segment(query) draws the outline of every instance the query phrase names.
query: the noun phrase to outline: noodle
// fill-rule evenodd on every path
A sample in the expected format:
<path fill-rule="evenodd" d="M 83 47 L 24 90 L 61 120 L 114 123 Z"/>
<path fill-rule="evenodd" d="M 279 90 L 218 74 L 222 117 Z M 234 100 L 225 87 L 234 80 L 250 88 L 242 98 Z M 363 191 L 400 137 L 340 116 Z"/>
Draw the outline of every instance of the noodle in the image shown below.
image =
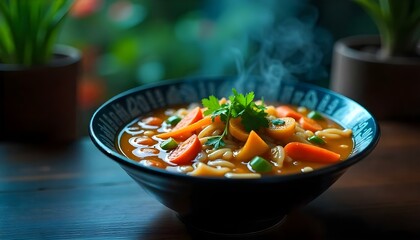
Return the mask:
<path fill-rule="evenodd" d="M 230 151 L 226 151 L 222 156 L 222 159 L 227 160 L 231 160 L 233 157 L 233 153 L 230 149 Z"/>
<path fill-rule="evenodd" d="M 222 149 L 218 149 L 213 151 L 209 154 L 208 155 L 208 159 L 210 160 L 214 160 L 222 157 L 225 153 L 229 151 L 232 152 L 230 148 L 220 148 Z"/>
<path fill-rule="evenodd" d="M 211 124 L 207 126 L 198 134 L 198 138 L 202 138 L 208 136 L 212 136 L 212 132 L 217 129 L 215 124 Z"/>
<path fill-rule="evenodd" d="M 309 172 L 313 171 L 313 168 L 307 166 L 307 167 L 302 168 L 301 171 L 304 172 Z"/>
<path fill-rule="evenodd" d="M 352 133 L 353 132 L 349 129 L 342 130 L 340 129 L 333 128 L 329 128 L 327 129 L 321 130 L 316 132 L 315 135 L 322 138 L 329 139 L 338 139 L 344 137 L 350 137 Z"/>
<path fill-rule="evenodd" d="M 194 176 L 222 176 L 226 173 L 230 171 L 232 169 L 225 167 L 219 167 L 215 168 L 201 162 L 200 162 L 196 164 L 196 168 L 192 171 L 188 173 L 189 175 Z"/>
<path fill-rule="evenodd" d="M 200 162 L 203 162 L 207 160 L 207 153 L 205 151 L 201 151 L 197 156 L 195 159 Z"/>
<path fill-rule="evenodd" d="M 224 167 L 234 168 L 235 166 L 234 164 L 230 162 L 225 160 L 219 160 L 221 159 L 207 162 L 208 165 L 210 166 L 217 167 L 215 166 Z"/>
<path fill-rule="evenodd" d="M 261 176 L 261 174 L 255 173 L 233 173 L 229 172 L 224 175 L 224 176 L 228 178 L 235 179 L 243 179 L 256 178 L 260 178 Z"/>

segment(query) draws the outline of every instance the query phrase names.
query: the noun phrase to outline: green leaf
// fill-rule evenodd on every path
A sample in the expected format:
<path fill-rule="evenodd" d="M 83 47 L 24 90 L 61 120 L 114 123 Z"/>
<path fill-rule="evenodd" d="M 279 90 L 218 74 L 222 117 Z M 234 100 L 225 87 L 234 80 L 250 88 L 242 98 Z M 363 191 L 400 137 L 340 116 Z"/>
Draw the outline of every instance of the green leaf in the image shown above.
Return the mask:
<path fill-rule="evenodd" d="M 224 141 L 223 142 L 223 138 L 222 136 L 218 136 L 216 137 L 210 138 L 206 141 L 205 145 L 209 146 L 213 146 L 214 149 L 218 149 L 225 146 L 226 145 Z"/>
<path fill-rule="evenodd" d="M 220 116 L 220 117 L 223 122 L 227 122 L 229 117 L 229 105 L 226 105 L 224 106 L 219 109 L 215 110 L 212 114 L 212 119 L 214 120 L 215 117 Z"/>
<path fill-rule="evenodd" d="M 250 132 L 252 130 L 258 130 L 261 128 L 267 128 L 269 125 L 269 121 L 266 117 L 267 113 L 263 111 L 247 110 L 249 111 L 243 111 L 245 112 L 241 115 L 242 119 L 241 123 L 242 123 L 246 131 Z"/>
<path fill-rule="evenodd" d="M 354 0 L 357 4 L 361 6 L 372 19 L 375 23 L 380 33 L 381 39 L 381 53 L 382 57 L 399 56 L 404 56 L 416 54 L 417 45 L 420 37 L 420 21 L 419 17 L 420 11 L 420 1 L 416 0 Z"/>
<path fill-rule="evenodd" d="M 253 92 L 250 92 L 245 95 L 238 93 L 233 87 L 232 91 L 233 95 L 229 96 L 229 101 L 225 104 L 220 105 L 218 99 L 212 95 L 208 98 L 204 98 L 202 101 L 203 106 L 209 108 L 203 113 L 206 115 L 211 115 L 212 119 L 219 116 L 221 120 L 225 123 L 225 127 L 223 133 L 219 136 L 209 139 L 206 144 L 212 146 L 216 149 L 225 145 L 223 139 L 228 133 L 228 128 L 230 119 L 240 117 L 242 118 L 241 122 L 243 125 L 246 131 L 250 132 L 252 130 L 258 130 L 263 127 L 267 128 L 269 124 L 269 120 L 266 118 L 267 114 L 265 111 L 266 107 L 262 104 L 258 105 L 253 101 L 255 96 Z"/>
<path fill-rule="evenodd" d="M 55 44 L 58 31 L 61 27 L 64 20 L 68 14 L 74 0 L 56 0 L 52 1 L 44 0 L 0 0 L 0 35 L 1 33 L 0 42 L 1 60 L 5 63 L 31 65 L 44 64 L 48 62 L 52 55 L 52 50 Z"/>
<path fill-rule="evenodd" d="M 208 108 L 205 112 L 204 110 L 204 115 L 206 115 L 206 116 L 211 114 L 215 111 L 220 108 L 220 104 L 217 98 L 213 95 L 212 95 L 208 97 L 210 98 L 206 98 L 202 99 L 202 104 L 203 106 Z"/>

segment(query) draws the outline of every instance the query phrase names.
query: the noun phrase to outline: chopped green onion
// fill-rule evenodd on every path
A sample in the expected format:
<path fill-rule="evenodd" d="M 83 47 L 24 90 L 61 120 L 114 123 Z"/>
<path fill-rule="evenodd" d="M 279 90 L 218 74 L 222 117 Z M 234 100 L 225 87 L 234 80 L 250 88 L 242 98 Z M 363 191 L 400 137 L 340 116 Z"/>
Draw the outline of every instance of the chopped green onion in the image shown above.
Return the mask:
<path fill-rule="evenodd" d="M 176 115 L 172 115 L 174 116 L 170 116 L 166 121 L 166 123 L 170 124 L 171 125 L 175 125 L 179 122 L 181 121 L 181 117 L 180 117 Z"/>
<path fill-rule="evenodd" d="M 307 116 L 309 118 L 316 120 L 321 120 L 325 118 L 318 112 L 316 111 L 312 111 L 308 113 Z"/>
<path fill-rule="evenodd" d="M 275 119 L 271 120 L 271 123 L 274 125 L 284 125 L 285 123 L 285 121 L 281 119 Z"/>
<path fill-rule="evenodd" d="M 178 145 L 178 143 L 172 138 L 170 138 L 166 140 L 161 143 L 160 146 L 162 149 L 167 150 L 175 149 Z"/>
<path fill-rule="evenodd" d="M 325 141 L 321 138 L 317 136 L 313 135 L 314 136 L 309 137 L 307 140 L 312 143 L 316 144 L 321 145 L 325 144 Z"/>
<path fill-rule="evenodd" d="M 268 161 L 261 157 L 257 156 L 256 156 L 248 163 L 251 168 L 256 172 L 270 172 L 272 169 L 272 165 Z"/>

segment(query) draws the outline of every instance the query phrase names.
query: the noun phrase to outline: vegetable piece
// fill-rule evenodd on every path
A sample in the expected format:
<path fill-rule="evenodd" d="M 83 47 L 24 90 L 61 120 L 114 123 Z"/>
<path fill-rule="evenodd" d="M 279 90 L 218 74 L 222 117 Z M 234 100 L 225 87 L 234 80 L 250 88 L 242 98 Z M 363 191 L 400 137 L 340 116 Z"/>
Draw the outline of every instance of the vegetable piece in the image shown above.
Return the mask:
<path fill-rule="evenodd" d="M 316 120 L 322 120 L 325 118 L 321 115 L 322 114 L 316 111 L 312 111 L 308 113 L 307 116 L 309 118 Z"/>
<path fill-rule="evenodd" d="M 277 140 L 285 140 L 290 137 L 295 133 L 295 129 L 296 123 L 295 119 L 290 117 L 285 117 L 283 118 L 279 118 L 284 121 L 284 125 L 276 125 L 272 123 L 268 126 L 270 127 L 266 129 L 267 134 L 271 137 Z"/>
<path fill-rule="evenodd" d="M 292 142 L 287 144 L 284 148 L 286 155 L 290 157 L 296 161 L 305 161 L 323 163 L 334 163 L 340 161 L 340 154 L 336 153 L 320 147 L 308 144 L 297 142 Z"/>
<path fill-rule="evenodd" d="M 194 131 L 201 128 L 206 125 L 211 124 L 212 120 L 210 117 L 204 117 L 204 118 L 192 124 L 176 130 L 173 130 L 169 132 L 158 134 L 157 133 L 156 137 L 164 139 L 171 137 L 175 138 L 179 138 L 185 136 L 190 136 L 192 133 Z"/>
<path fill-rule="evenodd" d="M 259 156 L 255 156 L 248 164 L 249 166 L 253 171 L 261 173 L 262 172 L 270 172 L 272 169 L 272 165 L 265 159 Z"/>
<path fill-rule="evenodd" d="M 183 128 L 192 124 L 198 121 L 203 118 L 203 114 L 200 107 L 197 107 L 192 110 L 184 117 L 180 120 L 172 130 L 173 131 Z"/>
<path fill-rule="evenodd" d="M 160 145 L 160 147 L 164 150 L 170 150 L 175 149 L 178 145 L 178 143 L 172 138 L 168 138 L 167 140 L 163 141 Z"/>
<path fill-rule="evenodd" d="M 194 159 L 201 150 L 201 144 L 197 136 L 197 135 L 194 134 L 186 140 L 185 141 L 180 143 L 177 148 L 172 151 L 168 156 L 167 160 L 172 163 L 179 165 L 183 165 L 188 164 Z"/>
<path fill-rule="evenodd" d="M 170 116 L 166 121 L 166 123 L 167 123 L 173 126 L 174 125 L 178 124 L 181 120 L 181 117 L 180 117 L 176 115 L 172 115 L 174 116 Z"/>
<path fill-rule="evenodd" d="M 232 136 L 241 141 L 245 141 L 244 142 L 248 139 L 249 135 L 250 134 L 246 132 L 241 122 L 241 118 L 234 118 L 229 121 L 229 131 Z"/>
<path fill-rule="evenodd" d="M 241 148 L 236 156 L 236 159 L 243 162 L 246 162 L 250 160 L 254 157 L 260 155 L 262 155 L 269 150 L 270 150 L 270 147 L 265 143 L 263 139 L 261 139 L 255 131 L 251 131 L 247 140 L 245 143 L 245 145 Z"/>
<path fill-rule="evenodd" d="M 321 130 L 322 130 L 322 126 L 320 125 L 314 120 L 307 117 L 303 117 L 301 118 L 300 118 L 299 122 L 303 129 L 313 131 L 311 132 L 315 132 Z"/>
<path fill-rule="evenodd" d="M 148 125 L 156 126 L 160 126 L 162 124 L 163 120 L 161 118 L 155 117 L 148 117 L 144 119 L 143 118 L 142 122 Z"/>
<path fill-rule="evenodd" d="M 276 108 L 278 118 L 279 117 L 289 117 L 293 118 L 297 121 L 304 116 L 298 112 L 294 110 L 291 107 L 284 105 Z"/>
<path fill-rule="evenodd" d="M 218 100 L 215 96 L 211 96 L 207 98 L 202 99 L 202 105 L 208 109 L 203 113 L 206 115 L 211 115 L 212 119 L 216 117 L 220 117 L 221 121 L 225 123 L 225 128 L 222 134 L 213 138 L 208 145 L 213 145 L 217 150 L 216 146 L 220 146 L 224 145 L 223 139 L 228 133 L 230 119 L 241 117 L 241 122 L 246 132 L 250 132 L 252 130 L 257 130 L 261 128 L 268 128 L 268 119 L 266 118 L 267 114 L 265 111 L 265 107 L 263 103 L 259 104 L 253 101 L 254 97 L 254 93 L 250 91 L 247 95 L 240 94 L 234 89 L 232 89 L 233 94 L 229 98 L 229 102 L 223 103 L 225 104 L 220 104 Z"/>
<path fill-rule="evenodd" d="M 325 141 L 321 138 L 315 135 L 308 137 L 308 139 L 307 140 L 312 143 L 314 144 L 323 145 L 325 144 Z"/>

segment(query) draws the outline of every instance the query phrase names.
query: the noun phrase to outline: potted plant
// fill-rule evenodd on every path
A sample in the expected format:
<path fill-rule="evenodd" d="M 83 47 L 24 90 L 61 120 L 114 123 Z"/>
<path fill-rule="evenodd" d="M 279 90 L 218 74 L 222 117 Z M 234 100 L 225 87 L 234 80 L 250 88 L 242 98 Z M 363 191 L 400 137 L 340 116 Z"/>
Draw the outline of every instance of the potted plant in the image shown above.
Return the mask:
<path fill-rule="evenodd" d="M 80 51 L 68 46 L 56 46 L 57 35 L 72 5 L 72 1 L 64 0 L 49 1 L 45 0 L 33 0 L 29 1 L 13 0 L 0 0 L 0 140 L 46 141 L 67 141 L 74 140 L 77 135 L 76 127 L 77 97 L 77 82 L 80 59 Z"/>
<path fill-rule="evenodd" d="M 420 57 L 418 44 L 420 36 L 420 0 L 355 0 L 373 19 L 379 31 L 379 36 L 354 36 L 338 40 L 334 47 L 331 77 L 331 88 L 355 100 L 364 105 L 379 119 L 399 119 L 416 118 L 420 116 L 420 99 L 419 95 L 420 83 Z"/>

